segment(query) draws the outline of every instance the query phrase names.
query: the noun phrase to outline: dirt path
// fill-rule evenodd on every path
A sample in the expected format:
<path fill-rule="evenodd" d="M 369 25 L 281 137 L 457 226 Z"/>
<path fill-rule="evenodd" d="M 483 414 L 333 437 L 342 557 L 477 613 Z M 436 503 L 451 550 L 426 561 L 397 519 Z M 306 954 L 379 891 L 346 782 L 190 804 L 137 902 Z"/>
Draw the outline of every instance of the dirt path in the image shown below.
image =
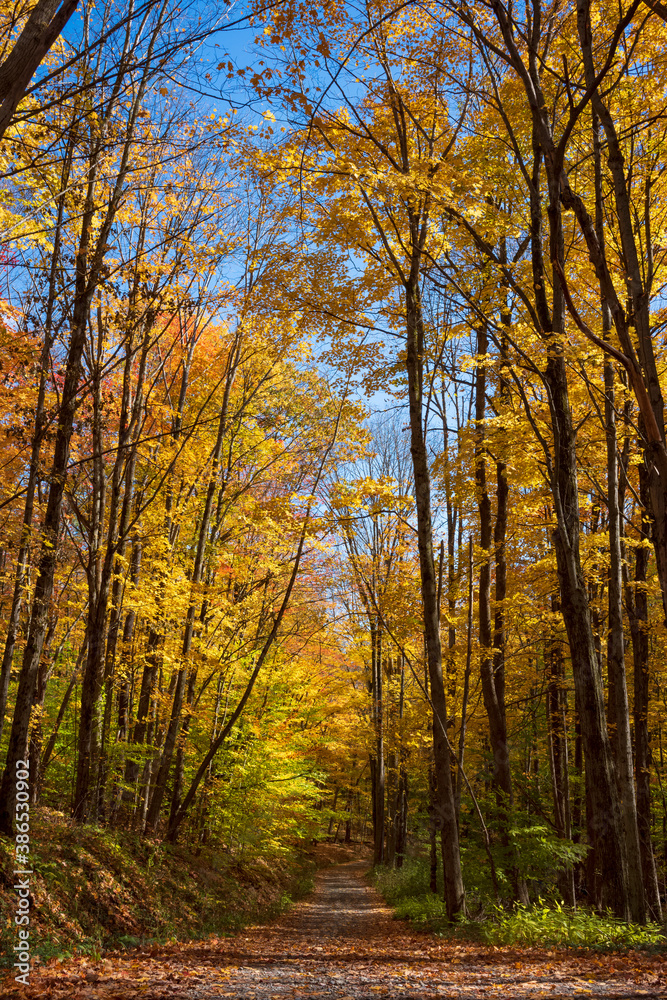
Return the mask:
<path fill-rule="evenodd" d="M 355 861 L 318 873 L 314 894 L 294 907 L 288 915 L 269 925 L 254 927 L 235 936 L 197 944 L 111 956 L 99 963 L 72 963 L 31 976 L 31 987 L 16 996 L 100 1000 L 111 997 L 132 1000 L 203 1000 L 220 996 L 241 1000 L 277 1000 L 310 997 L 326 1000 L 389 1000 L 434 1000 L 438 998 L 515 998 L 591 996 L 609 998 L 667 997 L 667 966 L 665 960 L 638 955 L 587 957 L 530 949 L 495 949 L 472 944 L 454 945 L 406 929 L 406 924 L 394 920 L 378 894 L 364 881 L 365 861 Z"/>

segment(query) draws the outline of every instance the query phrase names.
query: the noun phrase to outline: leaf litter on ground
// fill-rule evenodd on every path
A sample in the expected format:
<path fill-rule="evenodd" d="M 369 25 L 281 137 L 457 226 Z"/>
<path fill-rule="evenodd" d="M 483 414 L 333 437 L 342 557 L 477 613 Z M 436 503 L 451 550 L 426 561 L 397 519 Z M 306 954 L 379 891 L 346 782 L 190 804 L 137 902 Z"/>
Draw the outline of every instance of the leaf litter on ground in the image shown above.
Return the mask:
<path fill-rule="evenodd" d="M 85 958 L 52 962 L 31 974 L 29 987 L 23 987 L 6 977 L 1 995 L 7 998 L 66 1000 L 195 1000 L 218 997 L 246 1000 L 287 1000 L 310 997 L 325 1000 L 363 1000 L 370 997 L 397 1000 L 429 1000 L 437 998 L 538 998 L 592 997 L 609 998 L 667 997 L 667 959 L 664 955 L 635 952 L 596 954 L 542 948 L 483 945 L 475 942 L 448 941 L 414 930 L 406 922 L 393 919 L 393 913 L 365 879 L 366 861 L 353 861 L 319 873 L 314 893 L 274 923 L 255 926 L 228 937 L 106 954 L 99 962 Z"/>

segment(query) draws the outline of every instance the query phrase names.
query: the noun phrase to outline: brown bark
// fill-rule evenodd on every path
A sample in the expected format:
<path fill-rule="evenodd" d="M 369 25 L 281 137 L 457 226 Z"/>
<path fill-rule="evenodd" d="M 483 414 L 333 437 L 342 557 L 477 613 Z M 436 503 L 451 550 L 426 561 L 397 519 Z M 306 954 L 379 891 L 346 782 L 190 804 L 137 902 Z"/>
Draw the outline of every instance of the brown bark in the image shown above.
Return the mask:
<path fill-rule="evenodd" d="M 0 789 L 0 831 L 9 836 L 13 834 L 15 762 L 26 756 L 30 718 L 38 669 L 47 626 L 47 616 L 52 594 L 57 558 L 61 511 L 66 482 L 75 412 L 80 401 L 79 384 L 90 302 L 101 263 L 100 243 L 89 270 L 91 230 L 95 209 L 94 196 L 98 158 L 93 156 L 82 218 L 76 265 L 75 297 L 63 388 L 59 410 L 47 505 L 42 527 L 43 540 L 33 598 L 29 631 L 20 674 L 6 764 Z M 102 237 L 106 243 L 107 233 L 105 229 Z"/>
<path fill-rule="evenodd" d="M 408 783 L 408 777 L 406 763 L 406 752 L 403 745 L 402 723 L 404 712 L 405 688 L 405 666 L 403 654 L 401 655 L 400 664 L 400 681 L 399 710 L 398 714 L 400 731 L 399 736 L 400 742 L 398 754 L 398 784 L 397 788 L 394 825 L 395 829 L 395 864 L 397 868 L 402 867 L 406 849 L 407 837 Z"/>
<path fill-rule="evenodd" d="M 552 633 L 546 653 L 546 658 L 548 671 L 547 678 L 546 707 L 547 735 L 554 804 L 554 820 L 559 836 L 567 840 L 572 839 L 572 825 L 570 799 L 567 734 L 565 720 L 565 668 L 562 645 L 559 637 Z M 573 867 L 568 865 L 563 876 L 563 887 L 566 904 L 574 907 L 576 903 Z M 558 610 L 558 602 L 552 598 L 552 611 Z"/>
<path fill-rule="evenodd" d="M 459 731 L 457 776 L 455 790 L 455 806 L 457 821 L 457 826 L 460 826 L 460 808 L 467 722 L 467 710 L 468 706 L 472 660 L 473 605 L 474 588 L 473 567 L 473 540 L 471 535 L 469 540 L 468 551 L 468 564 L 467 568 L 468 580 L 467 608 L 466 657 L 464 672 L 464 682 L 462 698 L 460 731 Z"/>
<path fill-rule="evenodd" d="M 443 444 L 445 495 L 447 526 L 447 608 L 448 614 L 447 637 L 447 660 L 446 671 L 448 696 L 453 699 L 456 695 L 456 641 L 457 635 L 456 624 L 456 599 L 458 578 L 456 563 L 456 534 L 457 524 L 460 524 L 460 512 L 454 497 L 449 454 L 449 430 L 447 416 L 447 402 L 443 391 L 442 413 L 443 429 Z M 441 610 L 441 600 L 438 606 Z"/>
<path fill-rule="evenodd" d="M 436 806 L 437 802 L 436 781 L 433 757 L 433 747 L 429 754 L 427 775 L 428 785 L 428 797 L 427 806 L 429 842 L 429 889 L 434 894 L 438 893 L 437 880 L 438 862 L 437 843 L 438 819 Z M 425 657 L 424 668 L 424 691 L 426 699 L 430 700 L 429 688 L 428 665 Z"/>
<path fill-rule="evenodd" d="M 549 390 L 554 449 L 550 474 L 557 524 L 554 536 L 563 617 L 568 637 L 586 766 L 587 820 L 596 866 L 601 873 L 602 901 L 623 918 L 629 915 L 628 861 L 612 753 L 606 726 L 604 700 L 591 621 L 586 583 L 581 561 L 576 448 L 576 432 L 570 407 L 566 365 L 561 336 L 565 331 L 565 305 L 562 285 L 559 278 L 563 265 L 554 275 L 551 314 L 545 330 L 549 356 L 544 376 Z M 548 120 L 540 121 L 542 134 L 548 136 L 545 160 L 549 190 L 549 248 L 551 261 L 563 260 L 562 220 L 560 208 L 562 167 L 550 137 Z M 545 300 L 546 276 L 541 266 L 533 279 L 544 283 L 536 294 Z M 541 256 L 541 248 L 533 257 Z"/>
<path fill-rule="evenodd" d="M 587 813 L 592 843 L 603 884 L 603 902 L 611 906 L 617 915 L 624 917 L 628 914 L 628 863 L 622 827 L 612 752 L 607 732 L 604 701 L 589 610 L 587 591 L 579 550 L 579 518 L 574 430 L 567 395 L 565 366 L 561 351 L 556 349 L 550 361 L 550 382 L 555 403 L 555 416 L 558 428 L 554 491 L 558 507 L 558 523 L 554 539 L 557 557 L 562 611 L 569 642 L 586 765 Z"/>
<path fill-rule="evenodd" d="M 139 385 L 131 408 L 129 387 L 131 370 L 130 358 L 132 337 L 130 332 L 126 339 L 127 362 L 124 375 L 122 410 L 117 451 L 111 479 L 106 550 L 101 543 L 104 521 L 105 487 L 99 392 L 100 373 L 98 364 L 93 371 L 94 400 L 93 447 L 93 488 L 90 524 L 88 651 L 82 686 L 76 785 L 72 817 L 81 822 L 96 817 L 99 798 L 100 755 L 102 722 L 100 714 L 105 661 L 107 614 L 113 568 L 117 552 L 125 544 L 133 486 L 131 473 L 126 483 L 122 515 L 119 509 L 125 472 L 132 463 L 141 411 L 142 392 Z M 93 258 L 94 264 L 86 278 L 90 302 L 98 283 L 109 237 L 125 193 L 127 176 L 132 166 L 132 155 L 135 151 L 135 133 L 152 68 L 153 55 L 163 24 L 164 8 L 148 35 L 146 51 L 120 144 L 119 164 L 95 246 Z M 115 75 L 113 96 L 107 107 L 107 119 L 118 110 L 116 99 L 130 76 L 131 56 L 125 51 Z M 145 336 L 139 378 L 143 377 L 148 341 Z M 91 177 L 90 198 L 97 198 L 94 173 Z M 103 339 L 102 321 L 98 311 L 98 338 L 100 345 Z M 96 141 L 101 149 L 107 138 L 103 130 Z"/>
<path fill-rule="evenodd" d="M 565 837 L 567 824 L 564 786 L 563 751 L 564 735 L 562 728 L 561 698 L 564 681 L 564 667 L 562 647 L 557 637 L 552 635 L 549 641 L 545 657 L 547 664 L 546 716 L 549 759 L 552 782 L 555 826 L 560 836 Z"/>
<path fill-rule="evenodd" d="M 29 559 L 35 495 L 38 476 L 41 446 L 46 427 L 47 416 L 45 402 L 53 333 L 53 316 L 57 298 L 56 284 L 58 271 L 61 264 L 60 253 L 65 199 L 63 194 L 58 198 L 53 249 L 51 258 L 44 327 L 44 339 L 40 356 L 38 393 L 35 403 L 34 425 L 24 507 L 23 521 L 15 570 L 14 588 L 0 673 L 0 739 L 3 733 L 10 677 L 23 600 L 23 593 Z M 61 192 L 66 190 L 71 168 L 73 145 L 73 132 L 68 139 L 61 173 L 60 184 Z"/>
<path fill-rule="evenodd" d="M 126 674 L 131 658 L 131 647 L 133 642 L 136 619 L 136 610 L 132 607 L 126 614 L 123 629 L 121 649 L 121 667 L 122 671 L 118 699 L 118 739 L 123 741 L 128 739 L 129 727 L 130 689 Z M 132 586 L 137 586 L 141 567 L 142 553 L 142 543 L 137 538 L 133 545 L 129 579 Z"/>
<path fill-rule="evenodd" d="M 148 635 L 136 714 L 136 719 L 132 733 L 132 744 L 139 746 L 143 745 L 146 739 L 150 710 L 160 663 L 159 646 L 160 634 L 156 627 L 151 627 Z M 130 755 L 126 761 L 125 774 L 125 781 L 126 785 L 132 785 L 136 782 L 139 775 L 139 762 Z"/>
<path fill-rule="evenodd" d="M 0 67 L 0 139 L 12 122 L 18 105 L 37 69 L 76 9 L 79 0 L 46 0 L 37 0 L 24 27 L 6 58 Z"/>
<path fill-rule="evenodd" d="M 490 0 L 499 31 L 493 45 L 502 45 L 506 62 L 512 68 L 523 89 L 532 122 L 534 154 L 532 172 L 523 173 L 530 193 L 530 238 L 534 305 L 531 309 L 532 318 L 543 339 L 549 357 L 546 366 L 540 375 L 548 394 L 553 446 L 549 446 L 533 420 L 533 425 L 544 449 L 556 517 L 554 537 L 562 612 L 568 637 L 585 754 L 589 806 L 589 828 L 602 880 L 605 903 L 624 919 L 628 916 L 628 862 L 612 753 L 608 736 L 585 578 L 581 561 L 575 424 L 571 412 L 564 345 L 566 290 L 562 279 L 564 254 L 561 206 L 574 210 L 588 245 L 597 244 L 593 225 L 571 188 L 563 166 L 568 130 L 557 145 L 554 136 L 554 118 L 542 87 L 540 53 L 544 23 L 540 18 L 531 23 L 526 56 L 513 20 L 513 12 L 498 0 Z M 539 175 L 544 164 L 547 182 L 548 256 L 554 271 L 549 276 L 544 265 L 543 230 L 543 205 Z M 481 46 L 488 46 L 491 41 L 475 18 L 473 7 L 457 8 L 457 14 L 470 28 Z M 495 261 L 493 250 L 481 236 L 474 234 L 479 249 Z"/>
<path fill-rule="evenodd" d="M 630 720 L 626 678 L 622 596 L 621 511 L 619 505 L 618 437 L 616 423 L 616 411 L 613 362 L 606 354 L 604 366 L 605 404 L 604 414 L 607 455 L 607 502 L 609 525 L 609 549 L 610 553 L 608 602 L 609 618 L 607 645 L 607 665 L 610 701 L 613 698 L 613 715 L 615 726 L 613 743 L 628 863 L 630 913 L 634 922 L 645 923 L 646 910 L 634 782 Z M 605 244 L 602 198 L 601 155 L 597 121 L 594 115 L 595 193 L 596 227 L 599 245 L 603 253 Z M 602 327 L 603 339 L 607 340 L 611 330 L 611 311 L 602 292 Z"/>
<path fill-rule="evenodd" d="M 622 249 L 623 268 L 628 277 L 631 308 L 631 319 L 626 313 L 619 299 L 596 228 L 581 199 L 571 189 L 561 161 L 558 166 L 561 202 L 575 213 L 602 288 L 603 298 L 611 312 L 622 351 L 596 337 L 581 320 L 568 297 L 568 304 L 580 327 L 592 341 L 621 363 L 626 370 L 642 417 L 648 485 L 654 519 L 653 542 L 661 588 L 664 614 L 667 619 L 667 449 L 663 400 L 650 326 L 650 290 L 653 279 L 652 256 L 645 271 L 636 233 L 630 186 L 632 182 L 625 170 L 625 162 L 616 125 L 601 93 L 599 76 L 596 72 L 589 0 L 577 0 L 577 23 L 587 86 L 590 91 L 593 108 L 603 127 L 608 150 L 608 165 L 613 185 L 615 209 Z M 638 357 L 630 333 L 631 323 L 636 334 Z M 631 14 L 629 10 L 624 16 L 626 23 Z M 650 231 L 645 234 L 651 246 Z"/>
<path fill-rule="evenodd" d="M 373 812 L 374 820 L 374 865 L 384 864 L 385 858 L 385 786 L 386 782 L 384 750 L 382 647 L 382 636 L 381 629 L 376 622 L 371 628 L 372 693 L 373 713 L 373 722 L 375 734 L 374 766 L 375 778 L 375 793 L 376 799 Z"/>
<path fill-rule="evenodd" d="M 494 628 L 491 605 L 491 561 L 494 544 L 494 534 L 491 502 L 487 485 L 487 457 L 485 435 L 486 397 L 486 370 L 483 363 L 477 367 L 475 378 L 475 476 L 480 529 L 481 560 L 480 564 L 478 605 L 479 621 L 480 667 L 483 697 L 489 725 L 489 735 L 493 759 L 493 781 L 497 802 L 497 824 L 506 859 L 507 867 L 511 873 L 514 899 L 525 904 L 529 902 L 526 884 L 520 874 L 518 860 L 510 842 L 509 826 L 512 801 L 512 787 L 504 694 L 504 633 L 502 605 L 498 606 L 498 616 L 495 622 L 499 645 L 494 651 Z M 500 594 L 504 600 L 506 585 L 506 571 L 504 553 L 507 513 L 507 478 L 499 471 L 500 485 L 495 535 L 496 557 L 499 561 L 499 576 Z M 477 335 L 477 356 L 484 361 L 488 350 L 488 338 L 485 326 L 480 326 Z"/>
<path fill-rule="evenodd" d="M 635 794 L 629 708 L 626 679 L 622 598 L 622 568 L 620 512 L 618 508 L 618 474 L 614 392 L 614 375 L 611 360 L 605 362 L 605 405 L 607 452 L 607 493 L 609 516 L 610 567 L 609 572 L 609 627 L 607 645 L 607 665 L 610 693 L 614 700 L 615 735 L 614 744 L 621 810 L 623 819 L 629 868 L 629 903 L 633 922 L 644 923 L 646 919 L 646 907 Z"/>
<path fill-rule="evenodd" d="M 39 782 L 43 735 L 42 714 L 48 680 L 57 659 L 62 651 L 63 643 L 59 644 L 52 662 L 49 654 L 51 645 L 56 629 L 56 620 L 52 619 L 44 642 L 40 664 L 38 671 L 33 702 L 33 715 L 30 733 L 28 756 L 30 763 L 32 781 L 30 791 L 31 801 L 36 804 Z"/>
<path fill-rule="evenodd" d="M 448 918 L 453 919 L 464 910 L 464 889 L 461 871 L 458 833 L 447 732 L 448 720 L 442 661 L 431 513 L 430 478 L 427 452 L 422 423 L 423 409 L 423 377 L 424 335 L 419 284 L 420 240 L 424 240 L 424 232 L 411 212 L 412 243 L 414 248 L 411 273 L 405 289 L 406 301 L 406 369 L 408 378 L 411 446 L 417 519 L 417 535 L 420 571 L 422 604 L 433 717 L 434 760 L 439 818 L 442 822 L 441 843 L 444 877 L 444 895 Z"/>
<path fill-rule="evenodd" d="M 636 784 L 637 816 L 644 887 L 647 905 L 652 920 L 662 922 L 662 910 L 651 833 L 652 824 L 650 767 L 651 759 L 648 724 L 649 702 L 649 629 L 648 598 L 646 586 L 650 552 L 648 546 L 651 527 L 650 514 L 648 510 L 649 500 L 645 471 L 640 467 L 640 497 L 647 506 L 641 510 L 640 544 L 635 550 L 634 586 L 626 586 L 626 598 L 633 653 L 634 681 L 634 702 L 633 711 L 634 733 L 634 757 Z"/>

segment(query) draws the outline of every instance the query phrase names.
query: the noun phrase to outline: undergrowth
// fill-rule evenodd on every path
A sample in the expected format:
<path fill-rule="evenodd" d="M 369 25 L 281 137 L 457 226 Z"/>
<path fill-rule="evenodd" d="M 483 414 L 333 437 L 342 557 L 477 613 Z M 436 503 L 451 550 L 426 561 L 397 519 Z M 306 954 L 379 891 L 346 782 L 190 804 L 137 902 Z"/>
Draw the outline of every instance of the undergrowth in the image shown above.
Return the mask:
<path fill-rule="evenodd" d="M 81 954 L 97 959 L 104 951 L 223 935 L 278 915 L 313 888 L 314 861 L 294 851 L 273 858 L 247 857 L 242 860 L 219 848 L 204 847 L 194 851 L 187 846 L 145 841 L 131 832 L 92 826 L 76 826 L 52 809 L 37 809 L 31 819 L 32 878 L 30 924 L 33 955 L 43 960 Z M 11 949 L 16 940 L 13 844 L 0 836 L 0 965 L 10 965 Z"/>
<path fill-rule="evenodd" d="M 437 895 L 429 891 L 429 869 L 426 861 L 408 859 L 400 870 L 376 868 L 373 873 L 374 883 L 385 899 L 394 908 L 397 919 L 407 919 L 418 928 L 449 937 L 475 940 L 492 945 L 549 946 L 607 951 L 634 949 L 658 950 L 667 946 L 667 939 L 657 923 L 641 926 L 624 922 L 608 913 L 602 915 L 583 909 L 573 910 L 558 902 L 546 902 L 540 899 L 530 907 L 518 906 L 511 911 L 486 900 L 479 920 L 463 919 L 453 925 L 448 921 L 440 887 Z"/>
<path fill-rule="evenodd" d="M 599 914 L 581 909 L 573 910 L 558 903 L 552 906 L 545 906 L 541 900 L 530 907 L 517 906 L 510 914 L 496 906 L 494 917 L 483 926 L 484 940 L 491 944 L 548 945 L 585 948 L 595 950 L 655 949 L 664 946 L 667 941 L 659 925 L 650 923 L 645 926 L 629 923 L 613 916 L 610 912 Z"/>

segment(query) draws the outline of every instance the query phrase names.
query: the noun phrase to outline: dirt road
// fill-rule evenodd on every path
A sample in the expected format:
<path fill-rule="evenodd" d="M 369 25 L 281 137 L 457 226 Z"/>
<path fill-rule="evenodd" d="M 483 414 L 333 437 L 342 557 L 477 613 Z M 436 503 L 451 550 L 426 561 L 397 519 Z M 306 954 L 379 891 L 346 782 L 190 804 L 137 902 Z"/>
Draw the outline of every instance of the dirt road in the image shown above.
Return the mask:
<path fill-rule="evenodd" d="M 533 949 L 495 949 L 474 944 L 454 945 L 408 930 L 403 922 L 398 922 L 363 877 L 367 862 L 355 861 L 319 872 L 314 893 L 294 907 L 285 917 L 268 925 L 254 927 L 234 936 L 197 944 L 111 956 L 100 962 L 71 964 L 32 976 L 30 988 L 16 996 L 101 1000 L 114 997 L 135 1000 L 203 1000 L 220 997 L 249 1000 L 293 1000 L 309 997 L 325 1000 L 389 1000 L 434 1000 L 438 998 L 560 998 L 578 996 L 613 998 L 667 997 L 667 965 L 664 959 L 642 956 L 578 956 Z"/>

